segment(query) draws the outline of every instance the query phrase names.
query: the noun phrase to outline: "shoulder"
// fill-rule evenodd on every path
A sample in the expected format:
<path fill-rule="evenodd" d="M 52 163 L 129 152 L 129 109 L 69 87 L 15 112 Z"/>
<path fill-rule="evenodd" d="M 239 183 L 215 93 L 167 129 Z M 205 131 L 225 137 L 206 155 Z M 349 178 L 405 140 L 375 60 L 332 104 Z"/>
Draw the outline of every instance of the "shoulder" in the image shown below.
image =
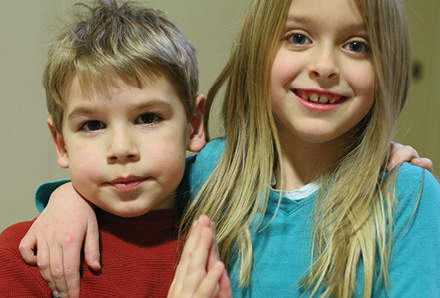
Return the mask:
<path fill-rule="evenodd" d="M 397 201 L 393 214 L 393 235 L 392 256 L 389 268 L 390 278 L 390 297 L 437 297 L 440 293 L 440 274 L 436 274 L 440 265 L 440 223 L 440 188 L 436 179 L 429 171 L 404 163 L 398 168 L 395 194 Z"/>
<path fill-rule="evenodd" d="M 33 222 L 34 221 L 29 221 L 25 222 L 21 222 L 10 226 L 3 231 L 0 235 L 0 249 L 15 248 L 18 252 L 18 245 L 23 237 L 24 237 L 29 229 Z"/>
<path fill-rule="evenodd" d="M 27 265 L 21 257 L 18 247 L 21 240 L 27 232 L 33 222 L 22 222 L 13 225 L 4 230 L 0 235 L 0 276 L 2 277 L 0 280 L 0 292 L 2 293 L 2 297 L 50 297 L 50 290 L 46 283 L 42 277 L 37 266 Z"/>
<path fill-rule="evenodd" d="M 205 146 L 198 154 L 191 157 L 189 159 L 190 162 L 198 165 L 199 166 L 203 166 L 213 164 L 217 164 L 219 160 L 224 149 L 225 144 L 226 140 L 223 138 L 219 138 L 211 141 L 206 144 Z"/>
<path fill-rule="evenodd" d="M 440 185 L 434 176 L 428 171 L 419 167 L 411 165 L 407 163 L 404 163 L 398 168 L 396 186 L 396 195 L 400 203 L 404 200 L 417 201 L 421 198 L 425 204 L 429 204 L 433 207 L 440 208 Z"/>
<path fill-rule="evenodd" d="M 212 172 L 217 165 L 220 160 L 226 142 L 224 138 L 220 138 L 211 141 L 207 143 L 203 149 L 196 155 L 188 157 L 186 162 L 185 175 L 184 179 L 186 179 L 189 184 L 189 188 L 191 189 L 193 193 L 197 193 L 200 188 Z"/>
<path fill-rule="evenodd" d="M 403 240 L 408 234 L 420 240 L 428 238 L 432 239 L 435 234 L 438 237 L 436 241 L 440 246 L 440 187 L 438 182 L 430 172 L 418 167 L 405 163 L 398 168 L 395 194 L 397 199 L 397 204 L 395 207 L 394 218 L 395 236 Z"/>

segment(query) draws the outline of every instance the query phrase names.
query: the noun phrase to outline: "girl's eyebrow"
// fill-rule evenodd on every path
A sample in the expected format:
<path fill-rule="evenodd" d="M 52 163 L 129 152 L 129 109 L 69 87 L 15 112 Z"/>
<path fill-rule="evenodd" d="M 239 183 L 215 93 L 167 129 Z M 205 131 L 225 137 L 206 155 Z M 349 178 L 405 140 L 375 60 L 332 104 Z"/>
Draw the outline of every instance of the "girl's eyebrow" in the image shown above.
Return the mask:
<path fill-rule="evenodd" d="M 309 18 L 306 16 L 301 16 L 290 14 L 287 16 L 286 23 L 290 22 L 301 23 L 305 23 L 305 24 L 309 23 L 313 23 L 313 20 Z M 364 22 L 360 22 L 362 23 L 355 23 L 348 25 L 346 29 L 351 31 L 353 30 L 354 31 L 359 30 L 357 31 L 366 30 L 366 26 Z"/>

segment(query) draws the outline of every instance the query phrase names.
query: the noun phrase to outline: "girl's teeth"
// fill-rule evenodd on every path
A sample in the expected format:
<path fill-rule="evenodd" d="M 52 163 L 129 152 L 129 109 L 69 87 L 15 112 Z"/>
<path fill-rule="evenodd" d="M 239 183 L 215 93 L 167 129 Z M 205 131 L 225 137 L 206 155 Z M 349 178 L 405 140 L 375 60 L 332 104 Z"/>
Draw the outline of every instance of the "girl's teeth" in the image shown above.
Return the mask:
<path fill-rule="evenodd" d="M 310 97 L 310 101 L 314 102 L 318 102 L 319 98 L 318 94 L 312 94 Z"/>
<path fill-rule="evenodd" d="M 323 95 L 319 98 L 319 102 L 324 104 L 328 102 L 329 101 L 328 98 L 324 95 Z"/>
<path fill-rule="evenodd" d="M 312 102 L 316 103 L 327 104 L 334 104 L 338 100 L 334 98 L 330 99 L 325 95 L 321 95 L 320 97 L 317 93 L 314 93 L 309 96 L 308 96 L 305 94 L 300 95 L 302 99 Z"/>

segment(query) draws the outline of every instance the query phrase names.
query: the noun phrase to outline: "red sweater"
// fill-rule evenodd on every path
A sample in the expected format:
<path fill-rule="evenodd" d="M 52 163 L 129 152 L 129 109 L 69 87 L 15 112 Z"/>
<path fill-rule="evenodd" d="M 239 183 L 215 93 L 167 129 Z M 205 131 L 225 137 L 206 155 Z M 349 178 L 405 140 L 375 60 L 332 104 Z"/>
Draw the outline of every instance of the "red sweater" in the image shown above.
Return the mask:
<path fill-rule="evenodd" d="M 102 211 L 97 211 L 100 230 L 101 262 L 102 270 L 97 272 L 90 270 L 82 260 L 81 297 L 166 297 L 173 277 L 178 258 L 177 249 L 177 230 L 175 224 L 176 210 L 156 210 L 136 218 L 121 218 Z M 33 222 L 22 222 L 7 228 L 0 236 L 0 297 L 51 297 L 51 291 L 41 276 L 37 267 L 24 264 L 18 249 L 19 243 Z"/>

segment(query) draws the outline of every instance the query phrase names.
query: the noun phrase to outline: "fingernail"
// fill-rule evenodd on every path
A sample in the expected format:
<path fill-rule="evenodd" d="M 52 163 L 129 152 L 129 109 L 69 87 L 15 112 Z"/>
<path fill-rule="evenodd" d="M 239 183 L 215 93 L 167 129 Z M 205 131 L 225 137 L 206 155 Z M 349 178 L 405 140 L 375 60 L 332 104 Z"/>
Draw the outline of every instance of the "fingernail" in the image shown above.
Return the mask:
<path fill-rule="evenodd" d="M 204 227 L 201 229 L 201 233 L 200 235 L 202 238 L 205 234 L 205 230 L 208 228 Z"/>
<path fill-rule="evenodd" d="M 52 296 L 56 298 L 61 298 L 61 297 L 58 291 L 57 292 L 56 290 L 52 292 Z"/>
<path fill-rule="evenodd" d="M 387 166 L 386 170 L 389 171 L 394 167 L 394 162 L 389 162 L 387 165 Z"/>
<path fill-rule="evenodd" d="M 93 263 L 94 265 L 99 267 L 100 268 L 101 267 L 99 261 L 97 260 L 96 259 Z"/>
<path fill-rule="evenodd" d="M 216 233 L 216 223 L 215 222 L 211 222 L 211 228 L 214 233 Z"/>
<path fill-rule="evenodd" d="M 411 163 L 412 161 L 412 164 L 420 165 L 421 164 L 421 160 L 419 158 L 416 158 L 412 159 Z"/>

